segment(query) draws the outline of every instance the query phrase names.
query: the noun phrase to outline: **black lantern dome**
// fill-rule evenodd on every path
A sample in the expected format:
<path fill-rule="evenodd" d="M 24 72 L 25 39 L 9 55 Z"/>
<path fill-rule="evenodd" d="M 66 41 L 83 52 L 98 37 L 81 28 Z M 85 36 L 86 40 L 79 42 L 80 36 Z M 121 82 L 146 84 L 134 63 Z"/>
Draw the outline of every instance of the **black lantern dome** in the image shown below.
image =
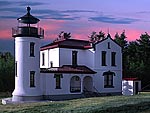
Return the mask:
<path fill-rule="evenodd" d="M 23 16 L 17 19 L 18 21 L 18 26 L 12 29 L 12 36 L 16 38 L 17 37 L 31 37 L 40 38 L 44 38 L 44 31 L 43 29 L 39 27 L 38 22 L 41 21 L 37 18 L 31 15 L 30 12 L 31 9 L 28 5 L 27 10 L 27 11 L 26 15 Z"/>
<path fill-rule="evenodd" d="M 27 14 L 17 19 L 19 22 L 19 23 L 30 24 L 35 24 L 39 22 L 40 20 L 37 18 L 31 15 L 30 12 L 31 8 L 29 7 L 27 7 Z"/>

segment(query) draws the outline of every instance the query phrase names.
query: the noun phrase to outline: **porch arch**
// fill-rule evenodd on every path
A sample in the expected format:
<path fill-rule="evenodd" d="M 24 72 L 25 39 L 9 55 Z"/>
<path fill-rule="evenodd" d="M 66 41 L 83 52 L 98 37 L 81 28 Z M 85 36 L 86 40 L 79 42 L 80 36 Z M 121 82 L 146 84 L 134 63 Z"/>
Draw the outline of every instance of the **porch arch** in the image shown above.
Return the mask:
<path fill-rule="evenodd" d="M 90 76 L 86 76 L 85 78 L 84 76 L 83 83 L 83 89 L 86 91 L 88 91 L 92 92 L 93 90 L 93 78 Z"/>
<path fill-rule="evenodd" d="M 81 92 L 81 78 L 78 76 L 73 76 L 70 81 L 70 92 L 72 93 Z"/>

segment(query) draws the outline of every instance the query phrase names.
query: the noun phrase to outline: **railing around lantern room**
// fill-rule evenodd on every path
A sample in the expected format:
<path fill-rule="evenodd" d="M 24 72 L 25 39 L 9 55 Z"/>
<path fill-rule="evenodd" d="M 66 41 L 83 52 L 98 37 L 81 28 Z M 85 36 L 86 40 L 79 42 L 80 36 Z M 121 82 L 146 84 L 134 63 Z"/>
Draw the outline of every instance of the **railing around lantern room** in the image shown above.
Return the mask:
<path fill-rule="evenodd" d="M 44 38 L 44 29 L 35 27 L 22 26 L 24 27 L 16 27 L 12 28 L 12 35 L 13 37 L 22 36 L 34 37 L 41 38 L 41 39 Z"/>

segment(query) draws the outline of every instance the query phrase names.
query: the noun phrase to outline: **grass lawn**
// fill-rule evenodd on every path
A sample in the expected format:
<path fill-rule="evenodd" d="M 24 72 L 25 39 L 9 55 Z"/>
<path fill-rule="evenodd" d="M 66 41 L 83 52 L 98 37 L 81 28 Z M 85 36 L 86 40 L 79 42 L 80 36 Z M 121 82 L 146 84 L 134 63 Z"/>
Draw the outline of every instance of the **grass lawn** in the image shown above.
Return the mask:
<path fill-rule="evenodd" d="M 138 95 L 132 96 L 117 96 L 101 97 L 89 98 L 77 99 L 65 101 L 61 101 L 49 102 L 51 101 L 46 102 L 28 103 L 20 104 L 4 105 L 0 104 L 0 113 L 4 113 L 2 112 L 9 113 L 150 113 L 150 93 L 146 92 L 148 93 L 142 93 Z"/>

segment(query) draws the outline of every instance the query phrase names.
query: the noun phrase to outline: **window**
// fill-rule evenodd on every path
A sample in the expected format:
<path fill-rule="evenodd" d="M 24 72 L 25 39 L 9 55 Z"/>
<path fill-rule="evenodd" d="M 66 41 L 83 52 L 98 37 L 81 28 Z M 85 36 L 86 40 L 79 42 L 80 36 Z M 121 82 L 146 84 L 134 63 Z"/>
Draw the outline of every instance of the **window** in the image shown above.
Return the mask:
<path fill-rule="evenodd" d="M 30 87 L 35 87 L 35 71 L 30 71 Z"/>
<path fill-rule="evenodd" d="M 109 72 L 105 72 L 103 73 L 104 79 L 104 88 L 114 88 L 113 83 L 113 76 L 116 74 L 114 72 L 108 71 Z"/>
<path fill-rule="evenodd" d="M 17 78 L 17 60 L 15 63 L 15 75 Z"/>
<path fill-rule="evenodd" d="M 81 80 L 79 76 L 73 76 L 70 81 L 70 92 L 72 93 L 76 93 L 81 92 Z"/>
<path fill-rule="evenodd" d="M 30 56 L 33 57 L 34 57 L 34 48 L 35 44 L 36 43 L 32 42 L 30 44 Z"/>
<path fill-rule="evenodd" d="M 72 66 L 75 67 L 77 66 L 77 53 L 79 52 L 75 51 L 72 51 Z"/>
<path fill-rule="evenodd" d="M 112 66 L 116 66 L 116 52 L 112 52 L 111 55 L 111 64 Z"/>
<path fill-rule="evenodd" d="M 46 65 L 45 64 L 45 55 L 46 54 L 42 53 L 42 66 Z"/>
<path fill-rule="evenodd" d="M 102 66 L 106 66 L 106 51 L 102 51 L 102 58 L 101 61 L 102 59 L 101 63 L 102 61 Z"/>
<path fill-rule="evenodd" d="M 110 42 L 108 42 L 108 49 L 110 49 Z"/>
<path fill-rule="evenodd" d="M 56 89 L 61 89 L 61 78 L 63 78 L 62 74 L 55 74 L 54 77 L 56 80 Z"/>

